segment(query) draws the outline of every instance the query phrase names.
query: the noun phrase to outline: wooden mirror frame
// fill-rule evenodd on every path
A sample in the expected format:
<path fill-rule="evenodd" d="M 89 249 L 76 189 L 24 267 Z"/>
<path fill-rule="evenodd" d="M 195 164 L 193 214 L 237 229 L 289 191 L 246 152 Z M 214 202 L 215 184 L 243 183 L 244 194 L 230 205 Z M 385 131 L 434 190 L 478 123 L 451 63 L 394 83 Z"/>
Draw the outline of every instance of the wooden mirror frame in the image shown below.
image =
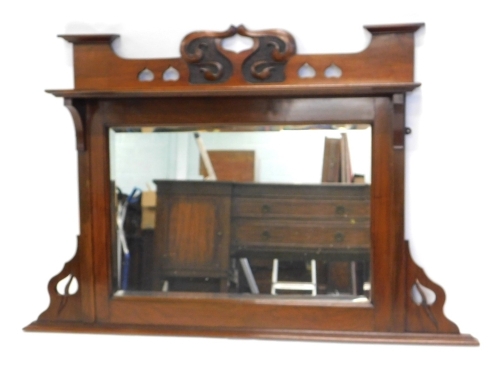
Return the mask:
<path fill-rule="evenodd" d="M 365 26 L 372 36 L 371 43 L 364 51 L 354 54 L 299 55 L 291 34 L 281 30 L 249 31 L 242 26 L 229 28 L 226 32 L 195 32 L 186 36 L 181 45 L 181 58 L 166 59 L 128 60 L 117 57 L 110 45 L 117 35 L 66 35 L 61 37 L 73 44 L 75 89 L 47 91 L 55 96 L 64 98 L 64 104 L 70 111 L 76 130 L 78 157 L 80 208 L 80 233 L 76 255 L 49 283 L 50 305 L 25 331 L 40 331 L 180 335 L 284 339 L 433 344 L 478 345 L 477 339 L 460 333 L 458 327 L 443 315 L 445 296 L 443 289 L 431 281 L 412 260 L 404 236 L 404 184 L 405 138 L 405 94 L 421 85 L 414 82 L 414 34 L 423 24 Z M 261 124 L 298 123 L 305 121 L 324 121 L 368 123 L 372 126 L 371 259 L 372 298 L 367 304 L 297 302 L 277 299 L 269 302 L 248 298 L 215 297 L 209 294 L 171 297 L 150 293 L 114 296 L 111 284 L 111 230 L 108 131 L 110 127 L 188 125 L 205 127 L 215 124 Z M 222 48 L 222 40 L 237 34 L 254 40 L 252 49 L 237 53 Z M 316 76 L 302 79 L 298 71 L 305 63 L 315 69 Z M 340 77 L 326 77 L 323 72 L 333 63 L 343 72 Z M 172 66 L 180 74 L 177 80 L 163 80 L 163 73 Z M 79 288 L 75 294 L 69 294 L 69 283 L 74 277 L 78 280 Z M 431 289 L 437 295 L 434 303 L 428 302 L 423 287 Z M 64 293 L 57 293 L 56 284 L 69 277 Z M 422 297 L 419 305 L 412 300 L 412 289 Z M 139 75 L 146 70 L 153 80 L 141 81 Z"/>

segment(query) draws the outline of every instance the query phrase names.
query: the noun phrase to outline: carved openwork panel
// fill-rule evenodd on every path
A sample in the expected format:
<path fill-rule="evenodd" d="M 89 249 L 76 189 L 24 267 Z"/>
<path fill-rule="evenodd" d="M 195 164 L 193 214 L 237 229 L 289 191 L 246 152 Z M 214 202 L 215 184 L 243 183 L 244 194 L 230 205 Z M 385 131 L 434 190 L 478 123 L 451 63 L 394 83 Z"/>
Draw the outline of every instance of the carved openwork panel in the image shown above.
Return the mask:
<path fill-rule="evenodd" d="M 246 81 L 251 83 L 268 82 L 283 82 L 285 78 L 285 67 L 289 58 L 295 54 L 295 43 L 293 37 L 285 31 L 273 30 L 256 32 L 248 31 L 243 25 L 237 27 L 232 26 L 225 32 L 196 32 L 186 36 L 181 45 L 182 58 L 188 63 L 189 71 L 189 83 L 196 84 L 223 83 L 232 77 L 233 73 L 242 74 Z M 253 44 L 250 50 L 244 51 L 242 55 L 236 55 L 231 51 L 225 50 L 222 46 L 222 41 L 237 34 L 252 38 Z"/>
<path fill-rule="evenodd" d="M 188 63 L 189 71 L 189 82 L 193 84 L 214 83 L 221 83 L 226 81 L 233 75 L 233 63 L 224 55 L 225 51 L 221 48 L 221 39 L 234 35 L 236 31 L 235 27 L 230 27 L 228 31 L 219 33 L 215 32 L 197 32 L 186 36 L 181 45 L 181 50 L 182 58 Z"/>
<path fill-rule="evenodd" d="M 169 91 L 173 93 L 187 93 L 195 91 L 194 85 L 212 85 L 221 93 L 242 93 L 240 88 L 266 84 L 266 90 L 281 90 L 285 86 L 292 86 L 296 89 L 308 85 L 315 85 L 319 88 L 332 87 L 339 89 L 355 84 L 370 90 L 378 83 L 377 90 L 393 84 L 410 89 L 413 82 L 413 33 L 421 26 L 412 24 L 401 26 L 366 26 L 372 37 L 366 49 L 356 54 L 325 54 L 313 55 L 297 54 L 294 36 L 283 30 L 250 31 L 242 25 L 236 27 L 232 26 L 225 32 L 202 31 L 191 33 L 182 40 L 180 47 L 181 58 L 133 60 L 119 58 L 112 50 L 111 44 L 119 35 L 65 35 L 61 37 L 74 44 L 75 90 L 118 90 Z M 235 35 L 249 37 L 253 43 L 250 49 L 237 53 L 224 49 L 221 42 Z"/>

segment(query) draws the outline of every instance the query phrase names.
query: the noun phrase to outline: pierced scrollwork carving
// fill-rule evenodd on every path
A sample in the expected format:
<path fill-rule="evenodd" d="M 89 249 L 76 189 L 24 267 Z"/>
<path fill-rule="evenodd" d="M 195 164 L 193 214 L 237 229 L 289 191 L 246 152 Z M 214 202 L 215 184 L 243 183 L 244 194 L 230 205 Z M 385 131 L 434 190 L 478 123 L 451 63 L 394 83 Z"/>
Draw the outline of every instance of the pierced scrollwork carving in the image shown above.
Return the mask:
<path fill-rule="evenodd" d="M 69 297 L 74 295 L 70 293 L 70 287 L 72 282 L 76 280 L 75 274 L 71 273 L 65 278 L 69 278 L 67 280 L 63 278 L 58 284 L 61 282 L 65 281 L 65 284 L 63 292 L 58 292 L 61 297 L 57 313 L 59 315 L 63 310 L 67 304 Z"/>
<path fill-rule="evenodd" d="M 279 30 L 249 31 L 241 25 L 237 27 L 231 26 L 226 32 L 195 32 L 186 36 L 181 44 L 181 55 L 188 65 L 190 74 L 189 79 L 191 84 L 222 83 L 228 80 L 235 71 L 243 73 L 243 79 L 251 83 L 274 82 L 281 82 L 285 80 L 285 67 L 287 62 L 296 52 L 295 40 L 292 35 L 285 31 Z M 222 40 L 236 34 L 252 38 L 254 42 L 251 49 L 243 52 L 239 55 L 223 49 Z"/>
<path fill-rule="evenodd" d="M 254 83 L 265 82 L 281 82 L 285 80 L 285 75 L 284 70 L 287 62 L 296 52 L 296 45 L 293 36 L 287 32 L 282 30 L 249 31 L 242 24 L 238 28 L 238 34 L 254 38 L 254 44 L 251 55 L 244 60 L 242 67 L 242 72 L 246 81 Z"/>
<path fill-rule="evenodd" d="M 459 334 L 458 326 L 444 316 L 443 308 L 446 298 L 444 289 L 429 279 L 421 267 L 415 264 L 410 254 L 408 241 L 406 243 L 406 267 L 407 271 L 406 276 L 407 302 L 406 331 L 411 332 L 446 333 Z M 434 302 L 429 302 L 424 287 L 427 288 L 434 293 L 436 298 Z M 413 287 L 419 295 L 422 300 L 417 304 L 412 298 L 412 289 Z"/>
<path fill-rule="evenodd" d="M 416 279 L 413 287 L 412 288 L 418 295 L 420 301 L 415 303 L 419 306 L 424 310 L 428 317 L 437 329 L 439 327 L 438 322 L 430 306 L 435 302 L 429 300 L 425 290 L 426 288 L 420 283 L 419 279 Z M 413 300 L 415 301 L 415 296 Z"/>
<path fill-rule="evenodd" d="M 229 79 L 233 73 L 233 64 L 224 54 L 221 43 L 222 39 L 236 34 L 236 28 L 232 26 L 225 32 L 195 32 L 188 35 L 184 38 L 181 44 L 181 57 L 188 63 L 189 71 L 189 82 L 193 84 L 216 83 L 221 83 Z"/>
<path fill-rule="evenodd" d="M 70 291 L 70 286 L 75 277 L 78 280 L 80 272 L 79 261 L 80 239 L 78 237 L 78 246 L 76 254 L 71 260 L 66 263 L 60 273 L 54 276 L 48 283 L 48 291 L 50 298 L 50 306 L 39 317 L 39 321 L 56 321 L 54 320 L 67 321 L 78 320 L 81 316 L 81 290 L 79 289 L 74 293 Z M 57 289 L 58 285 L 62 280 L 65 285 L 62 294 Z M 66 282 L 64 278 L 68 278 Z"/>

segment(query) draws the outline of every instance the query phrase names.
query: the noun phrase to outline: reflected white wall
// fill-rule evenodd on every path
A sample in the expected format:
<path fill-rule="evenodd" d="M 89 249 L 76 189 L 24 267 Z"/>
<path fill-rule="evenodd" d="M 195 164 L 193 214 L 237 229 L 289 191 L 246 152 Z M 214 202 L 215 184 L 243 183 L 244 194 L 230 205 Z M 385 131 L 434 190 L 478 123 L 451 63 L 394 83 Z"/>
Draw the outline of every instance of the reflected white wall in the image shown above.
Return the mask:
<path fill-rule="evenodd" d="M 340 139 L 341 132 L 346 132 L 348 139 L 353 173 L 365 176 L 366 182 L 371 182 L 371 128 L 355 130 L 293 130 L 242 132 L 201 132 L 200 136 L 207 150 L 249 150 L 255 152 L 255 182 L 271 183 L 299 183 L 317 184 L 321 183 L 322 177 L 324 146 L 325 137 Z M 199 150 L 192 132 L 160 132 L 156 133 L 124 132 L 117 133 L 111 132 L 110 136 L 111 162 L 111 178 L 124 193 L 129 193 L 135 188 L 146 189 L 150 188 L 155 189 L 153 181 L 158 179 L 201 180 Z"/>
<path fill-rule="evenodd" d="M 182 159 L 179 160 L 180 164 L 178 166 L 177 157 L 184 157 L 177 154 L 178 146 L 185 151 L 183 141 L 180 137 L 165 133 L 120 132 L 118 133 L 110 134 L 110 139 L 114 139 L 110 143 L 111 154 L 112 163 L 110 164 L 111 172 L 111 179 L 115 181 L 116 186 L 124 193 L 130 193 L 135 187 L 144 190 L 148 189 L 148 184 L 154 190 L 153 179 L 175 179 L 177 175 L 183 173 Z"/>
<path fill-rule="evenodd" d="M 280 131 L 269 131 L 245 133 L 236 132 L 200 133 L 207 150 L 255 150 L 255 181 L 270 183 L 321 183 L 323 164 L 324 143 L 325 137 L 332 138 L 340 138 L 341 131 L 337 130 L 284 130 Z M 346 130 L 349 142 L 353 172 L 359 174 L 365 175 L 367 182 L 371 182 L 371 128 L 359 130 Z"/>

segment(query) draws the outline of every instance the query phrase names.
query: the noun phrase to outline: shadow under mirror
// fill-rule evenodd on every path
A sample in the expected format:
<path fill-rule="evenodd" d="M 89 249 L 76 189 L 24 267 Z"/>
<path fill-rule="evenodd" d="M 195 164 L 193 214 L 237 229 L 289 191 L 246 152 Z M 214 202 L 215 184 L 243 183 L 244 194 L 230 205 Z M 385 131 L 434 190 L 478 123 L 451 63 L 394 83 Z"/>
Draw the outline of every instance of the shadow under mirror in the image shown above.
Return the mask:
<path fill-rule="evenodd" d="M 149 295 L 176 297 L 192 296 L 217 297 L 251 297 L 265 301 L 285 299 L 349 302 L 368 302 L 370 297 L 370 199 L 372 131 L 370 125 L 326 125 L 316 125 L 223 127 L 200 130 L 185 127 L 115 128 L 109 130 L 112 225 L 112 249 L 113 287 L 116 295 Z"/>

